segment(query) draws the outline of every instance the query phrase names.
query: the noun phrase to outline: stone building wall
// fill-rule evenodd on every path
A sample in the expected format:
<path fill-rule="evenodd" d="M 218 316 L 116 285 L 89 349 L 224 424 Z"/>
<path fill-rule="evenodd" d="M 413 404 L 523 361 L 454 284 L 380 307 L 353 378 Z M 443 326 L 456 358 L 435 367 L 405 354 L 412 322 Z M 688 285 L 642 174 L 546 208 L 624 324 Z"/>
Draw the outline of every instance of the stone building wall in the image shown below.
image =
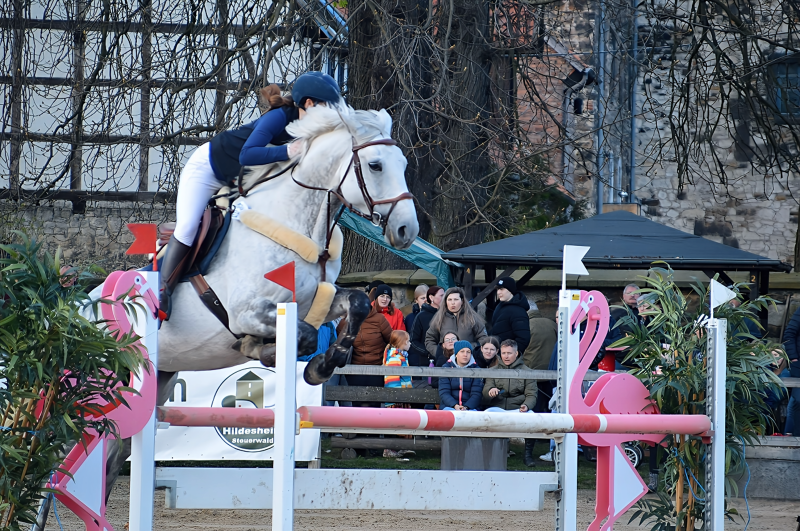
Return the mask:
<path fill-rule="evenodd" d="M 88 202 L 84 213 L 73 213 L 71 202 L 57 201 L 49 204 L 22 206 L 6 202 L 0 203 L 0 230 L 16 229 L 21 230 L 43 243 L 46 250 L 54 254 L 60 246 L 64 263 L 80 267 L 95 264 L 108 271 L 139 267 L 148 263 L 144 256 L 128 256 L 124 253 L 134 239 L 126 227 L 126 223 L 161 223 L 174 220 L 174 205 L 165 205 L 146 203 Z M 0 234 L 5 240 L 10 236 Z"/>

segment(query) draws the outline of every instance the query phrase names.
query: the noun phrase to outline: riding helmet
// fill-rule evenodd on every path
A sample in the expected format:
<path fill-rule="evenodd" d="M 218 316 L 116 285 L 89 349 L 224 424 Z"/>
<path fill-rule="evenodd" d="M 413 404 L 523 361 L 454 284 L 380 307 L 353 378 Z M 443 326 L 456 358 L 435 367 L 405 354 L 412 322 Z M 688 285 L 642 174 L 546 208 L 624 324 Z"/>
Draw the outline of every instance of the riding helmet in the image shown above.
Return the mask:
<path fill-rule="evenodd" d="M 311 98 L 312 100 L 330 103 L 337 103 L 341 98 L 339 86 L 334 79 L 330 76 L 321 72 L 314 71 L 305 73 L 296 79 L 292 88 L 292 97 L 296 105 L 301 106 L 306 98 Z"/>

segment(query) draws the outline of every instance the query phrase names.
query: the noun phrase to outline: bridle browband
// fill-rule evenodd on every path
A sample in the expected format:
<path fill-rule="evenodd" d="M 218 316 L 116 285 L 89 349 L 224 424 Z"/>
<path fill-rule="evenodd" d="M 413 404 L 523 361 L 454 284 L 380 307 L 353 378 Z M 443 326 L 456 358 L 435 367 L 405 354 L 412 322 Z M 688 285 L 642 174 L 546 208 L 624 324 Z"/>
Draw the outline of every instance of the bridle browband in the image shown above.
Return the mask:
<path fill-rule="evenodd" d="M 341 208 L 331 221 L 331 196 L 337 197 L 344 207 L 356 215 L 369 221 L 375 226 L 382 229 L 382 234 L 385 234 L 389 219 L 398 202 L 405 200 L 413 200 L 414 196 L 409 192 L 405 192 L 395 197 L 376 201 L 371 198 L 364 179 L 359 154 L 359 150 L 372 146 L 380 145 L 397 146 L 397 142 L 390 138 L 377 139 L 361 144 L 355 144 L 355 137 L 351 135 L 353 142 L 351 159 L 341 179 L 336 187 L 330 189 L 309 185 L 296 180 L 293 170 L 300 161 L 295 161 L 277 173 L 261 178 L 245 191 L 243 187 L 243 168 L 239 175 L 238 188 L 240 197 L 244 197 L 256 186 L 273 179 L 289 171 L 294 183 L 306 189 L 327 192 L 326 214 L 327 218 L 327 231 L 324 249 L 318 260 L 322 270 L 322 282 L 326 277 L 326 263 L 329 258 L 329 247 L 334 228 L 337 224 L 342 213 Z M 370 211 L 366 214 L 357 209 L 343 195 L 342 188 L 352 166 L 362 196 Z M 385 217 L 375 210 L 376 205 L 391 204 L 390 209 Z"/>

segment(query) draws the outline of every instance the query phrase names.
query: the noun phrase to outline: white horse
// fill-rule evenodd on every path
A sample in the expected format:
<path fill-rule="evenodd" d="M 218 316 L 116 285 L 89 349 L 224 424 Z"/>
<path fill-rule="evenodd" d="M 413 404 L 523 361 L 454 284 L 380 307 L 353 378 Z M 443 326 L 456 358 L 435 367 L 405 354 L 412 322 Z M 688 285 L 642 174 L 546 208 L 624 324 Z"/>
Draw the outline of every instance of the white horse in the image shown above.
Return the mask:
<path fill-rule="evenodd" d="M 171 319 L 163 323 L 159 333 L 159 404 L 165 403 L 179 371 L 219 369 L 245 363 L 252 358 L 273 365 L 277 302 L 291 302 L 291 292 L 264 278 L 264 274 L 289 262 L 296 262 L 296 299 L 301 320 L 321 297 L 325 304 L 320 323 L 347 315 L 347 329 L 326 352 L 312 359 L 305 370 L 305 380 L 316 385 L 329 379 L 335 368 L 345 365 L 347 354 L 370 307 L 366 293 L 332 286 L 337 278 L 341 267 L 341 254 L 333 248 L 342 241 L 333 229 L 336 213 L 342 205 L 382 227 L 388 243 L 398 249 L 409 248 L 419 232 L 413 199 L 407 188 L 404 175 L 407 161 L 390 137 L 391 119 L 385 111 L 358 111 L 343 105 L 336 107 L 310 107 L 305 118 L 289 124 L 287 130 L 306 145 L 299 161 L 251 168 L 243 182 L 244 195 L 231 204 L 241 216 L 233 222 L 205 277 L 229 315 L 229 330 L 203 305 L 190 283 L 179 283 L 173 294 Z M 317 329 L 302 320 L 298 324 L 298 355 L 308 354 L 316 350 Z M 109 492 L 129 450 L 128 446 L 112 445 L 106 491 Z M 330 242 L 330 258 L 322 261 L 308 255 L 308 248 L 327 249 Z M 265 226 L 272 239 L 254 230 Z M 98 299 L 102 285 L 91 294 Z"/>

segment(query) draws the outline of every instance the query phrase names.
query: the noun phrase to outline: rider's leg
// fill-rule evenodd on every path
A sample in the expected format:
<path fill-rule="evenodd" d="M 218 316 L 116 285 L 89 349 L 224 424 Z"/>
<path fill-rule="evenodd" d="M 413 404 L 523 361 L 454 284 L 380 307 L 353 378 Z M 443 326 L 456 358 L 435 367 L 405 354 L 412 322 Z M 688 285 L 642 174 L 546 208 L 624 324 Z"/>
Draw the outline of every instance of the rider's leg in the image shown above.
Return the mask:
<path fill-rule="evenodd" d="M 176 226 L 168 246 L 161 268 L 161 284 L 160 307 L 168 319 L 171 312 L 170 296 L 188 265 L 190 251 L 199 227 L 200 220 L 209 200 L 222 185 L 215 176 L 209 160 L 210 144 L 206 144 L 197 148 L 189 159 L 181 174 L 176 205 Z"/>

